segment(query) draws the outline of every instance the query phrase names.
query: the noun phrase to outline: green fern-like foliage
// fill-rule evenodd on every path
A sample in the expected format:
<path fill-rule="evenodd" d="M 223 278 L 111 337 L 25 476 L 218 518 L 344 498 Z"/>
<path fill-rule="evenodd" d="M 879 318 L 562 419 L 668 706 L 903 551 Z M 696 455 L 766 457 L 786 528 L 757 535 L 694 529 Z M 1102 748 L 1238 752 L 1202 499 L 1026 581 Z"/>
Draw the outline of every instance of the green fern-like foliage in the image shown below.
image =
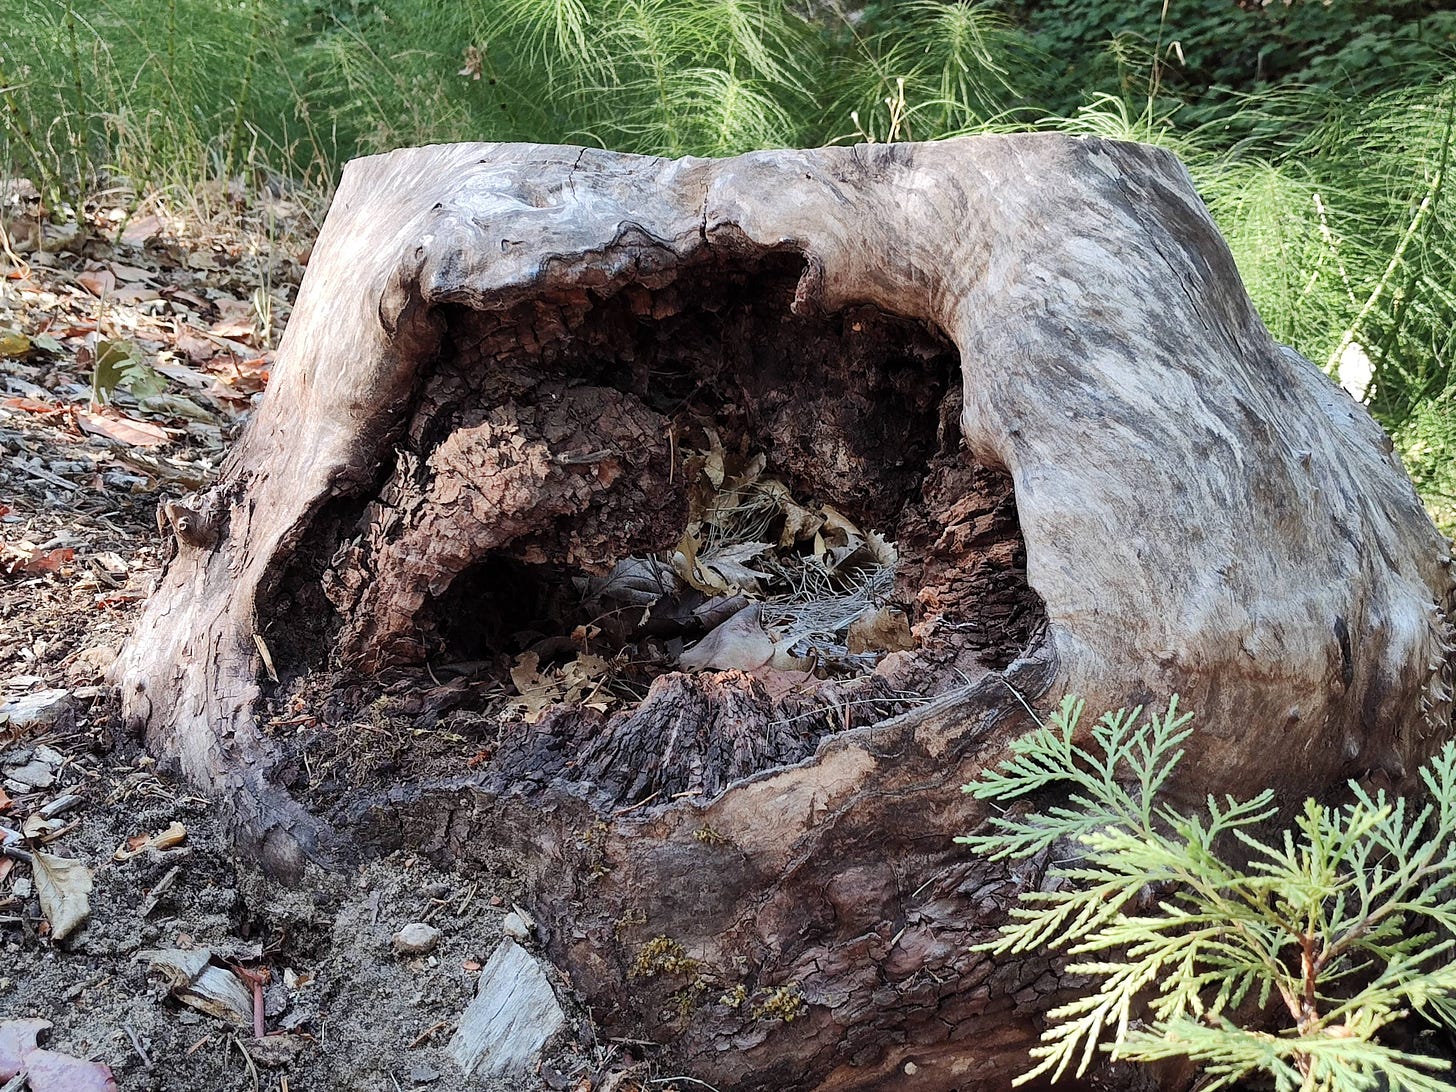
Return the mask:
<path fill-rule="evenodd" d="M 1092 978 L 1090 990 L 1052 1011 L 1032 1069 L 1017 1081 L 1084 1073 L 1100 1048 L 1120 1059 L 1144 1061 L 1183 1056 L 1202 1065 L 1210 1090 L 1262 1072 L 1279 1092 L 1343 1092 L 1381 1087 L 1434 1092 L 1452 1087 L 1447 1063 L 1382 1044 L 1380 1031 L 1412 1011 L 1456 1029 L 1456 967 L 1449 958 L 1456 939 L 1456 743 L 1450 744 L 1421 771 L 1429 801 L 1417 804 L 1350 785 L 1351 803 L 1332 809 L 1309 799 L 1287 829 L 1268 835 L 1278 810 L 1268 789 L 1247 799 L 1209 797 L 1201 813 L 1186 812 L 1160 800 L 1192 730 L 1175 697 L 1164 712 L 1117 711 L 1081 732 L 1084 705 L 1069 697 L 1048 723 L 1012 744 L 1012 757 L 964 789 L 978 798 L 1009 803 L 1054 789 L 1059 802 L 1041 808 L 1013 805 L 962 842 L 994 859 L 1052 856 L 1055 881 L 1023 894 L 997 938 L 981 947 L 998 955 L 1054 949 L 1072 957 L 1068 971 Z M 1271 1006 L 1285 1015 L 1283 1031 L 1267 1031 L 1240 1021 Z"/>

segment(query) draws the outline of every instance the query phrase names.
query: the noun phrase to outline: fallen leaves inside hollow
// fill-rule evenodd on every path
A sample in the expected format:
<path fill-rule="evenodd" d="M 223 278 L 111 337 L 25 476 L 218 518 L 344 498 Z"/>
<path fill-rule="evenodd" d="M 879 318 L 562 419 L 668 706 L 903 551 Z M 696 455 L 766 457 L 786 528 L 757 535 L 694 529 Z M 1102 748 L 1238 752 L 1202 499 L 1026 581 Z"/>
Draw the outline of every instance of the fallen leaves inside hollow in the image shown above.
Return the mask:
<path fill-rule="evenodd" d="M 915 647 L 906 614 L 890 601 L 897 555 L 893 544 L 876 531 L 865 531 L 829 503 L 800 503 L 783 482 L 772 476 L 763 452 L 727 452 L 713 427 L 701 427 L 702 449 L 689 451 L 684 461 L 690 514 L 684 534 L 674 551 L 621 560 L 603 577 L 575 577 L 575 590 L 594 621 L 573 630 L 570 642 L 541 642 L 514 657 L 509 672 L 518 697 L 514 710 L 529 723 L 537 723 L 555 704 L 574 704 L 604 712 L 641 696 L 642 676 L 678 669 L 698 671 L 797 671 L 844 678 L 868 674 L 886 653 Z"/>

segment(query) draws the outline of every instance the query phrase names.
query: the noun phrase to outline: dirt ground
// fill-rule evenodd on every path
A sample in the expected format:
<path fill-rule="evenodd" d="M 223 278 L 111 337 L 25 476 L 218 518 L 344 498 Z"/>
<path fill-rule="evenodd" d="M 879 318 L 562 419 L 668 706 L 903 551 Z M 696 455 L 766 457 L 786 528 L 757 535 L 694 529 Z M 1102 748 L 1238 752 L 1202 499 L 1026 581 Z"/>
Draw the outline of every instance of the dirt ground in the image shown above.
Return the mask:
<path fill-rule="evenodd" d="M 192 490 L 215 470 L 267 376 L 274 333 L 283 325 L 311 230 L 304 212 L 281 200 L 249 209 L 226 193 L 215 195 L 227 214 L 204 230 L 162 208 L 95 210 L 89 238 L 64 228 L 24 233 L 22 200 L 9 201 L 10 256 L 0 255 L 0 700 L 41 695 L 54 706 L 37 723 L 24 714 L 0 723 L 0 837 L 11 854 L 0 858 L 0 1040 L 6 1022 L 37 1017 L 53 1023 L 40 1046 L 108 1065 L 122 1090 L 501 1090 L 629 1088 L 622 1044 L 598 1041 L 564 989 L 571 1026 L 536 1078 L 493 1083 L 467 1078 L 446 1047 L 512 907 L 513 878 L 507 874 L 452 875 L 404 853 L 289 891 L 235 860 L 210 804 L 159 773 L 140 745 L 119 726 L 103 675 L 159 568 L 162 544 L 154 517 L 159 500 Z M 222 1020 L 183 1003 L 142 953 L 152 949 L 211 952 L 213 966 L 267 973 L 261 1012 L 268 1038 L 258 1041 L 248 1020 Z M 83 863 L 92 876 L 88 920 L 63 940 L 52 939 L 28 854 L 35 849 Z M 412 922 L 428 922 L 441 936 L 429 954 L 398 956 L 390 938 Z M 129 847 L 176 824 L 186 832 L 121 859 Z M 95 361 L 114 365 L 115 385 L 99 391 L 90 380 Z"/>

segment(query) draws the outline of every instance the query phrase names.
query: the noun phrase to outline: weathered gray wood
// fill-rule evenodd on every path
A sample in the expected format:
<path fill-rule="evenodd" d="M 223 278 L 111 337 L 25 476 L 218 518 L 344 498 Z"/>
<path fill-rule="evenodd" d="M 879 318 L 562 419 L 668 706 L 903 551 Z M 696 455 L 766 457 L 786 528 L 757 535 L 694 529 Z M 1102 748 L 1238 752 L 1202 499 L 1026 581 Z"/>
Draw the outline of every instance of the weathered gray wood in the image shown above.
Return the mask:
<path fill-rule="evenodd" d="M 566 1019 L 549 980 L 538 959 L 508 937 L 501 941 L 481 972 L 476 995 L 464 1012 L 447 1049 L 468 1076 L 515 1078 L 537 1071 L 545 1044 L 566 1027 Z"/>
<path fill-rule="evenodd" d="M 330 844 L 340 823 L 376 845 L 407 842 L 463 863 L 487 846 L 517 851 L 549 952 L 613 1028 L 662 1043 L 676 1065 L 724 1089 L 999 1089 L 1017 1067 L 1059 975 L 1043 961 L 996 964 L 970 950 L 1035 876 L 964 858 L 949 840 L 984 816 L 958 791 L 1029 725 L 1020 701 L 1042 710 L 1070 691 L 1103 708 L 1179 694 L 1200 719 L 1180 789 L 1192 795 L 1270 785 L 1286 800 L 1355 777 L 1398 786 L 1451 730 L 1451 559 L 1378 426 L 1310 363 L 1270 339 L 1182 165 L 1161 149 L 1039 134 L 674 161 L 529 145 L 460 145 L 403 151 L 352 163 L 321 234 L 268 393 L 213 489 L 172 514 L 178 550 L 115 670 L 127 718 L 190 777 L 231 803 L 244 838 L 280 873 L 347 848 Z M 881 453 L 914 435 L 848 354 L 865 322 L 930 363 L 939 334 L 958 352 L 961 391 L 947 391 L 939 429 L 865 506 L 879 518 L 905 493 L 902 579 L 927 619 L 956 597 L 995 602 L 939 664 L 902 655 L 894 681 L 934 697 L 914 712 L 821 726 L 799 751 L 759 733 L 704 731 L 686 766 L 664 770 L 674 719 L 644 710 L 594 722 L 564 716 L 509 740 L 493 766 L 446 782 L 406 786 L 321 823 L 276 783 L 277 750 L 254 720 L 262 670 L 256 640 L 299 556 L 336 544 L 323 585 L 342 626 L 329 652 L 364 671 L 420 655 L 419 618 L 482 556 L 599 562 L 658 545 L 673 532 L 670 418 L 640 402 L 631 382 L 588 373 L 593 318 L 614 300 L 633 331 L 663 327 L 722 276 L 771 286 L 796 262 L 777 337 L 805 336 L 798 415 L 823 427 L 796 431 L 792 411 L 763 413 L 774 449 L 832 496 L 852 494 Z M 700 776 L 692 762 L 741 740 L 729 781 Z M 688 702 L 696 684 L 666 681 L 666 699 Z M 831 335 L 847 363 L 808 344 Z"/>

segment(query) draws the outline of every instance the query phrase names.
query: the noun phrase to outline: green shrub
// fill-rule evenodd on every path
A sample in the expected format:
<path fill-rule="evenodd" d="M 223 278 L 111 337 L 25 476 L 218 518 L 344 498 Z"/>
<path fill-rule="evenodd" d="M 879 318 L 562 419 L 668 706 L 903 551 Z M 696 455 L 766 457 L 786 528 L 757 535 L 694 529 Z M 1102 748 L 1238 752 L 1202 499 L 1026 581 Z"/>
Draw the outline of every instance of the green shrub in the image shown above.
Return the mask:
<path fill-rule="evenodd" d="M 1278 809 L 1269 790 L 1245 800 L 1208 798 L 1204 812 L 1186 812 L 1161 799 L 1191 731 L 1175 700 L 1143 720 L 1141 708 L 1104 715 L 1090 731 L 1090 746 L 1075 743 L 1084 704 L 1069 697 L 1048 724 L 1013 743 L 1012 757 L 965 789 L 978 798 L 1008 803 L 1053 788 L 1059 802 L 1039 808 L 1016 804 L 962 842 L 996 859 L 1052 858 L 1040 889 L 1026 891 L 997 938 L 981 947 L 1001 955 L 1053 949 L 1075 957 L 1068 970 L 1092 978 L 1090 990 L 1052 1011 L 1033 1068 L 1018 1080 L 1085 1072 L 1099 1047 L 1116 1058 L 1143 1062 L 1181 1056 L 1205 1067 L 1204 1090 L 1225 1087 L 1256 1072 L 1270 1076 L 1278 1092 L 1399 1088 L 1413 1092 L 1440 1092 L 1451 1087 L 1446 1060 L 1420 1056 L 1380 1042 L 1380 1032 L 1412 1010 L 1456 1029 L 1456 966 L 1449 960 L 1456 937 L 1456 743 L 1450 744 L 1420 772 L 1430 799 L 1419 804 L 1350 786 L 1351 804 L 1333 808 L 1308 799 L 1289 827 L 1269 834 Z M 1273 1003 L 1284 1013 L 1283 1030 L 1266 1031 L 1259 1017 Z"/>

